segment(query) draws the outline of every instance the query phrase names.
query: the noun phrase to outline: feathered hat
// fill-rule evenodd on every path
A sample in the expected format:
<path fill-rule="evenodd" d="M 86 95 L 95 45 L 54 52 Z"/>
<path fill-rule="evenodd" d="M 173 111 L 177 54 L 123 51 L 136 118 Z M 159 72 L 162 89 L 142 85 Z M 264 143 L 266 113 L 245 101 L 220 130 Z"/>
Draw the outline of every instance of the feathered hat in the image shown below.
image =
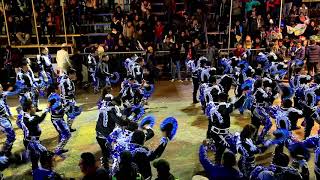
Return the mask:
<path fill-rule="evenodd" d="M 139 125 L 140 129 L 141 128 L 145 125 L 149 124 L 151 128 L 153 128 L 155 124 L 155 117 L 153 115 L 149 115 L 145 117 L 144 117 L 141 121 Z"/>
<path fill-rule="evenodd" d="M 276 137 L 274 138 L 276 139 L 272 140 L 272 144 L 278 144 L 283 143 L 291 136 L 291 132 L 286 129 L 278 129 L 274 131 L 273 134 Z"/>
<path fill-rule="evenodd" d="M 241 89 L 244 90 L 246 89 L 247 90 L 253 89 L 254 85 L 254 81 L 255 83 L 254 79 L 250 78 L 248 79 L 246 79 L 241 86 Z"/>
<path fill-rule="evenodd" d="M 175 136 L 177 132 L 178 127 L 178 123 L 176 119 L 173 117 L 169 117 L 162 121 L 162 123 L 160 125 L 160 130 L 164 132 L 166 132 L 167 136 L 170 140 L 174 140 L 173 139 Z"/>
<path fill-rule="evenodd" d="M 143 93 L 144 97 L 148 98 L 149 97 L 153 94 L 155 87 L 154 89 L 154 85 L 150 84 L 148 86 L 144 86 L 144 90 L 143 88 L 144 94 Z"/>

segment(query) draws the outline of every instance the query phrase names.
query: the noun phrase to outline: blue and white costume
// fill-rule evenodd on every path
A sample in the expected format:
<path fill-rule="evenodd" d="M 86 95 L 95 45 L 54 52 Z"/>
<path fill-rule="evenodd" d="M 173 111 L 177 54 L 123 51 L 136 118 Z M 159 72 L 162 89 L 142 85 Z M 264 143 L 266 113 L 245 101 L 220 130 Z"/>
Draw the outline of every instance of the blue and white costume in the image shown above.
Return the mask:
<path fill-rule="evenodd" d="M 118 106 L 114 105 L 112 102 L 113 96 L 110 94 L 106 94 L 103 98 L 99 104 L 99 113 L 97 122 L 96 127 L 96 138 L 101 149 L 102 153 L 102 157 L 101 161 L 104 168 L 109 169 L 109 160 L 111 157 L 112 149 L 111 144 L 109 141 L 109 137 L 115 128 L 121 126 L 122 123 L 123 125 L 122 115 Z"/>
<path fill-rule="evenodd" d="M 23 112 L 21 116 L 19 118 L 19 124 L 22 129 L 23 129 L 24 133 L 24 144 L 26 148 L 26 150 L 29 150 L 32 163 L 32 169 L 36 169 L 38 166 L 38 161 L 41 154 L 47 150 L 40 142 L 41 128 L 40 130 L 39 124 L 45 119 L 47 112 L 46 110 L 41 116 L 39 116 L 25 112 Z"/>
<path fill-rule="evenodd" d="M 39 69 L 39 84 L 40 92 L 41 96 L 44 96 L 44 92 L 48 87 L 50 85 L 55 82 L 54 75 L 54 71 L 52 65 L 52 59 L 50 54 L 45 54 L 41 53 L 40 55 L 37 55 L 37 62 Z"/>
<path fill-rule="evenodd" d="M 270 97 L 269 96 L 264 89 L 260 88 L 258 88 L 254 94 L 254 99 L 251 111 L 251 122 L 258 130 L 260 126 L 261 125 L 265 126 L 259 136 L 258 140 L 262 143 L 265 136 L 271 128 L 272 124 L 272 123 L 267 110 L 266 107 L 268 103 Z"/>
<path fill-rule="evenodd" d="M 230 125 L 230 113 L 232 113 L 233 109 L 233 104 L 224 102 L 211 102 L 207 107 L 206 112 L 207 117 L 208 115 L 209 122 L 207 134 L 207 138 L 211 138 L 213 139 L 215 143 L 214 143 L 216 150 L 215 160 L 217 164 L 220 164 L 221 162 L 222 155 L 226 148 L 232 149 L 232 145 L 231 141 L 232 137 L 229 131 Z"/>
<path fill-rule="evenodd" d="M 283 79 L 287 73 L 287 65 L 282 62 L 272 62 L 270 67 L 269 68 L 269 74 L 270 78 L 274 79 L 278 81 Z"/>
<path fill-rule="evenodd" d="M 0 96 L 0 129 L 6 136 L 6 140 L 1 150 L 1 152 L 2 152 L 6 154 L 10 154 L 16 136 L 10 120 L 9 119 L 12 115 L 6 101 L 6 96 L 9 95 L 13 95 L 16 93 L 8 92 L 3 92 Z"/>
<path fill-rule="evenodd" d="M 122 84 L 122 88 L 120 92 L 124 108 L 124 115 L 126 115 L 130 120 L 137 121 L 143 116 L 145 112 L 144 110 L 143 103 L 142 98 L 143 100 L 143 91 L 140 84 L 134 83 L 132 84 L 127 81 L 129 80 L 125 80 Z"/>
<path fill-rule="evenodd" d="M 64 119 L 64 110 L 63 101 L 60 95 L 56 93 L 52 93 L 48 98 L 48 101 L 50 104 L 51 120 L 53 124 L 59 135 L 59 142 L 55 150 L 55 154 L 59 155 L 61 154 L 64 147 L 67 143 L 71 136 L 71 134 L 68 126 Z"/>
<path fill-rule="evenodd" d="M 241 139 L 239 134 L 236 134 L 236 147 L 239 154 L 241 155 L 239 160 L 238 162 L 238 166 L 240 170 L 244 175 L 245 177 L 249 178 L 250 176 L 250 174 L 255 167 L 255 154 L 259 154 L 259 153 L 263 152 L 264 148 L 261 148 L 255 145 L 253 140 L 248 138 L 244 139 Z"/>
<path fill-rule="evenodd" d="M 38 93 L 37 86 L 38 86 L 32 70 L 30 68 L 29 71 L 25 72 L 24 72 L 21 68 L 17 74 L 16 80 L 16 84 L 20 90 L 19 91 L 19 100 L 21 107 L 27 100 L 31 100 L 33 104 L 37 109 L 38 106 L 38 98 L 39 94 Z"/>
<path fill-rule="evenodd" d="M 82 111 L 80 107 L 76 106 L 75 95 L 75 86 L 72 80 L 65 74 L 61 77 L 59 84 L 61 91 L 61 97 L 62 97 L 65 109 L 65 112 L 68 118 L 67 121 L 70 131 L 73 122 L 77 116 L 81 114 L 81 110 Z"/>

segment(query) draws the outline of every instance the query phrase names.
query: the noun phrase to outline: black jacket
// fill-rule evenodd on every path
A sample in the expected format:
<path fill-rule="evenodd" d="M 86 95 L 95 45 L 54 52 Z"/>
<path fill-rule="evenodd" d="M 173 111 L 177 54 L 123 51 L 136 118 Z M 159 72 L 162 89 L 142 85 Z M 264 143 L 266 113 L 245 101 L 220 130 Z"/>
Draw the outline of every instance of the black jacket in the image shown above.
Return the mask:
<path fill-rule="evenodd" d="M 150 150 L 146 147 L 138 144 L 132 143 L 129 144 L 129 148 L 133 155 L 133 162 L 137 164 L 140 173 L 145 179 L 152 176 L 152 174 L 150 162 L 160 157 L 164 151 L 166 147 L 167 143 L 167 139 L 166 141 L 162 141 L 158 147 L 153 151 Z"/>
<path fill-rule="evenodd" d="M 96 130 L 97 136 L 106 137 L 113 131 L 116 125 L 117 124 L 121 124 L 121 123 L 123 120 L 120 113 L 116 107 L 117 106 L 111 105 L 109 106 L 108 106 L 100 108 L 99 116 L 97 122 L 96 126 Z"/>

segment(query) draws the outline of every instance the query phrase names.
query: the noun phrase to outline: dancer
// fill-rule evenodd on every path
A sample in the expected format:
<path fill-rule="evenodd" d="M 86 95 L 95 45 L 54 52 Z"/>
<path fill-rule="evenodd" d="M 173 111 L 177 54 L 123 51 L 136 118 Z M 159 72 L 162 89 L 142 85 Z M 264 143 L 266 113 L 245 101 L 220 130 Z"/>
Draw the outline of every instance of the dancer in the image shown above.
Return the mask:
<path fill-rule="evenodd" d="M 97 67 L 97 63 L 96 59 L 92 53 L 91 52 L 88 56 L 88 75 L 89 81 L 94 88 L 94 93 L 97 93 L 98 91 L 97 86 L 98 88 L 98 82 L 96 77 Z"/>
<path fill-rule="evenodd" d="M 256 166 L 255 161 L 255 154 L 263 153 L 266 149 L 266 147 L 262 146 L 263 147 L 259 147 L 254 144 L 254 138 L 253 140 L 254 135 L 257 130 L 253 125 L 246 125 L 243 129 L 240 135 L 237 135 L 237 141 L 236 143 L 237 149 L 241 156 L 238 162 L 238 166 L 241 172 L 243 173 L 244 177 L 249 178 L 252 171 L 255 167 Z"/>
<path fill-rule="evenodd" d="M 99 107 L 99 115 L 96 126 L 96 138 L 102 152 L 102 161 L 101 161 L 104 168 L 109 169 L 109 160 L 111 157 L 111 145 L 107 140 L 110 134 L 114 129 L 117 126 L 121 126 L 124 122 L 123 118 L 122 120 L 122 115 L 119 108 L 113 101 L 113 97 L 111 94 L 111 87 L 109 86 L 104 88 L 102 94 L 101 101 Z"/>
<path fill-rule="evenodd" d="M 38 162 L 41 154 L 47 151 L 47 150 L 40 142 L 41 128 L 40 130 L 39 124 L 43 122 L 45 118 L 48 111 L 48 109 L 45 110 L 41 115 L 42 116 L 35 115 L 36 111 L 31 101 L 26 101 L 23 106 L 23 112 L 21 118 L 21 127 L 23 127 L 24 133 L 24 137 L 26 150 L 29 150 L 32 164 L 32 168 L 33 170 L 37 168 L 38 168 Z"/>
<path fill-rule="evenodd" d="M 134 65 L 133 65 L 131 74 L 136 80 L 139 84 L 142 84 L 142 82 L 144 79 L 143 68 L 142 68 L 144 65 L 144 59 L 142 57 L 138 57 L 140 58 L 137 58 Z"/>
<path fill-rule="evenodd" d="M 119 95 L 120 96 L 123 103 L 124 108 L 123 113 L 129 120 L 137 121 L 142 117 L 145 112 L 144 107 L 143 96 L 143 92 L 142 87 L 144 87 L 145 80 L 144 82 L 143 80 L 143 84 L 138 84 L 134 77 L 132 76 L 128 76 L 126 80 L 122 83 L 122 88 Z"/>
<path fill-rule="evenodd" d="M 64 153 L 68 152 L 68 150 L 64 148 L 71 136 L 71 134 L 68 126 L 64 119 L 65 112 L 64 111 L 63 101 L 60 95 L 61 94 L 61 90 L 60 89 L 59 84 L 56 83 L 50 86 L 48 101 L 48 108 L 50 109 L 51 115 L 51 119 L 52 123 L 57 131 L 59 135 L 59 142 L 56 148 L 55 149 L 54 153 L 59 156 L 63 154 Z"/>
<path fill-rule="evenodd" d="M 230 147 L 229 143 L 231 138 L 229 130 L 230 126 L 230 114 L 233 110 L 233 104 L 227 102 L 228 95 L 224 94 L 225 93 L 220 93 L 218 98 L 219 102 L 215 102 L 211 104 L 209 104 L 207 108 L 206 113 L 209 119 L 209 124 L 207 134 L 207 138 L 211 138 L 213 139 L 216 150 L 215 159 L 215 163 L 217 164 L 221 164 L 221 159 L 224 152 L 226 148 Z"/>
<path fill-rule="evenodd" d="M 32 71 L 27 60 L 24 60 L 21 65 L 21 67 L 18 73 L 17 72 L 17 76 L 16 80 L 17 80 L 16 84 L 19 89 L 19 101 L 21 106 L 23 106 L 26 101 L 31 100 L 37 112 L 42 111 L 38 109 L 38 95 L 39 97 L 36 80 Z M 21 109 L 21 107 L 17 108 L 18 112 L 19 113 Z"/>
<path fill-rule="evenodd" d="M 67 116 L 68 117 L 67 122 L 70 132 L 72 132 L 77 131 L 71 127 L 76 117 L 81 114 L 81 110 L 77 105 L 76 107 L 75 94 L 75 86 L 73 81 L 75 81 L 77 77 L 76 74 L 76 70 L 71 68 L 67 72 L 67 74 L 63 74 L 61 77 L 59 84 L 61 91 L 61 96 L 64 102 L 65 111 Z"/>
<path fill-rule="evenodd" d="M 254 125 L 257 130 L 255 133 L 255 140 L 260 126 L 261 125 L 265 126 L 264 127 L 258 138 L 258 142 L 263 142 L 265 136 L 268 132 L 270 129 L 272 125 L 272 123 L 268 114 L 268 112 L 266 108 L 270 102 L 270 97 L 264 89 L 262 85 L 262 80 L 257 80 L 255 83 L 255 87 L 256 89 L 253 96 L 254 98 L 252 107 L 251 112 L 251 121 L 252 125 Z"/>
<path fill-rule="evenodd" d="M 14 130 L 11 123 L 10 119 L 12 116 L 8 105 L 6 101 L 7 96 L 11 96 L 16 94 L 15 92 L 5 91 L 3 91 L 3 88 L 1 84 L 0 85 L 0 129 L 6 136 L 6 140 L 2 148 L 1 149 L 1 154 L 3 154 L 8 157 L 10 156 L 13 144 L 16 139 L 15 137 L 16 137 Z M 11 89 L 10 87 L 9 90 Z"/>
<path fill-rule="evenodd" d="M 48 86 L 54 82 L 55 82 L 55 76 L 54 71 L 52 65 L 52 58 L 47 47 L 42 47 L 41 50 L 41 54 L 39 55 L 37 55 L 37 62 L 39 69 L 39 79 L 41 79 L 42 86 L 41 87 L 43 86 L 47 88 Z"/>

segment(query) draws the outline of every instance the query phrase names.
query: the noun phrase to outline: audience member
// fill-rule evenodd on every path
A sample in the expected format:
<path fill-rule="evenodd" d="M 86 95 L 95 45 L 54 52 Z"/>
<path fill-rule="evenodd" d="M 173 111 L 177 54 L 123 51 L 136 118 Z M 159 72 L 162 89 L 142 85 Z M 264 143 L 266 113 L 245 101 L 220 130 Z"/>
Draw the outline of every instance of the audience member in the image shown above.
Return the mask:
<path fill-rule="evenodd" d="M 153 163 L 153 167 L 157 169 L 157 174 L 158 172 L 156 180 L 178 180 L 178 178 L 175 178 L 170 172 L 170 166 L 168 162 L 164 159 L 159 159 L 161 160 L 158 160 Z"/>
<path fill-rule="evenodd" d="M 109 176 L 109 174 L 105 169 L 101 168 L 98 167 L 97 164 L 95 157 L 92 153 L 88 152 L 86 152 L 81 154 L 81 158 L 78 165 L 79 165 L 80 169 L 83 174 L 84 175 L 82 179 L 85 180 L 89 180 L 102 179 L 106 180 L 111 179 Z"/>

